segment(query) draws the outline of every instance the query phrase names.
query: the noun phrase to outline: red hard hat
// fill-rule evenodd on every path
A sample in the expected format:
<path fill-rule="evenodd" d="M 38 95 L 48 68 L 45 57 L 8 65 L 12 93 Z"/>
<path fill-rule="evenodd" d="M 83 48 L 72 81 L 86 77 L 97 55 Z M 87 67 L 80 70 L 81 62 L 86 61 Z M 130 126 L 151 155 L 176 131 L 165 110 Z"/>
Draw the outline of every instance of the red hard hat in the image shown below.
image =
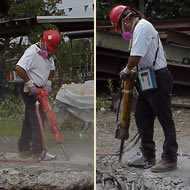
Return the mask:
<path fill-rule="evenodd" d="M 121 17 L 124 12 L 124 11 L 128 9 L 128 7 L 123 5 L 118 5 L 114 7 L 113 6 L 112 10 L 111 10 L 109 15 L 111 23 L 112 23 L 117 30 L 119 30 L 119 22 Z"/>
<path fill-rule="evenodd" d="M 61 36 L 59 32 L 60 31 L 54 30 L 47 30 L 43 32 L 42 39 L 42 44 L 43 42 L 46 46 L 48 53 L 55 53 L 56 49 L 57 50 L 59 43 L 60 45 L 61 40 Z"/>
<path fill-rule="evenodd" d="M 127 11 L 131 12 L 134 15 L 138 15 L 143 18 L 144 16 L 144 15 L 135 9 L 128 6 L 122 5 L 118 5 L 114 7 L 113 6 L 112 10 L 111 10 L 109 15 L 111 23 L 113 24 L 117 32 L 118 31 L 120 30 L 120 26 L 119 23 L 121 19 L 121 16 L 125 13 L 123 12 Z"/>

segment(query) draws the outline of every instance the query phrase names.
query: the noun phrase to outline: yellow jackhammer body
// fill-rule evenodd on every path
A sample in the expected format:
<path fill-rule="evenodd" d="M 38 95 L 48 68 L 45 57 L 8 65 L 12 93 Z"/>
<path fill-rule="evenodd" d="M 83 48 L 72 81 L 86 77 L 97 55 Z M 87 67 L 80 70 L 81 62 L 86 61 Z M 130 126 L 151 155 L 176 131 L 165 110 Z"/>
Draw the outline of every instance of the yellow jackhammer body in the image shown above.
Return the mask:
<path fill-rule="evenodd" d="M 122 105 L 121 107 L 120 122 L 117 114 L 117 126 L 116 130 L 115 137 L 116 138 L 121 140 L 119 157 L 119 161 L 121 161 L 123 152 L 124 143 L 129 137 L 130 118 L 132 108 L 133 96 L 133 90 L 135 83 L 135 73 L 134 73 L 125 80 L 122 81 L 122 92 L 121 100 L 123 100 L 119 103 Z M 118 113 L 120 110 L 120 105 L 118 109 Z"/>

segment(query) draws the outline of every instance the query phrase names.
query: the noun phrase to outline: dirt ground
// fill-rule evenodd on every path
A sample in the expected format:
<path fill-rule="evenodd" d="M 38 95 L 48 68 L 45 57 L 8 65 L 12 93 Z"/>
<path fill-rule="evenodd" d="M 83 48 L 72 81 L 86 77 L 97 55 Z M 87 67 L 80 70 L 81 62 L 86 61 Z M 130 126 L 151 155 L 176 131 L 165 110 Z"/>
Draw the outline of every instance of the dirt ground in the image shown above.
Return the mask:
<path fill-rule="evenodd" d="M 97 112 L 97 141 L 97 168 L 97 190 L 101 190 L 112 189 L 116 190 L 119 189 L 125 190 L 132 189 L 132 190 L 141 189 L 190 189 L 190 167 L 189 163 L 190 159 L 190 129 L 189 125 L 190 121 L 190 109 L 176 108 L 173 107 L 173 117 L 175 122 L 177 134 L 177 139 L 179 146 L 178 169 L 175 171 L 162 174 L 154 174 L 149 170 L 143 170 L 132 168 L 127 167 L 127 161 L 132 157 L 139 152 L 139 143 L 133 148 L 129 151 L 125 152 L 121 163 L 118 162 L 118 156 L 114 155 L 119 151 L 120 141 L 114 138 L 115 126 L 115 113 L 108 110 Z M 160 124 L 156 119 L 155 124 L 155 129 L 154 138 L 156 143 L 157 155 L 157 162 L 160 158 L 160 155 L 162 151 L 163 139 L 164 141 L 163 133 Z M 186 105 L 190 105 L 190 99 L 187 98 L 175 97 L 172 101 L 175 105 L 181 103 Z M 132 113 L 130 131 L 130 137 L 133 137 L 136 132 L 136 127 L 134 119 L 134 113 Z M 127 146 L 129 146 L 126 142 Z"/>

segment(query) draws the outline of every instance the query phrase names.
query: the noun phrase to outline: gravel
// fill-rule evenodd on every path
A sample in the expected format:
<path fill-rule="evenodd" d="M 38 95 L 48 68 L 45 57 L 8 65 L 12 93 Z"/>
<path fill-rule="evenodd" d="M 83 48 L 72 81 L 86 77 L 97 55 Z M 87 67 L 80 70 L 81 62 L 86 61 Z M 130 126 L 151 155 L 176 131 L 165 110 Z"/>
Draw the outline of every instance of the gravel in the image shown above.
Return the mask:
<path fill-rule="evenodd" d="M 118 156 L 115 154 L 118 153 L 120 141 L 114 138 L 115 126 L 115 114 L 108 110 L 101 112 L 101 111 L 97 113 L 97 163 L 96 167 L 97 173 L 97 190 L 113 189 L 116 190 L 182 190 L 186 190 L 190 189 L 190 179 L 189 175 L 190 171 L 189 161 L 190 155 L 190 140 L 189 142 L 190 130 L 189 126 L 190 120 L 190 109 L 176 108 L 173 111 L 173 115 L 176 127 L 177 134 L 177 138 L 179 146 L 178 169 L 174 171 L 165 173 L 160 173 L 156 174 L 151 172 L 150 169 L 146 170 L 133 168 L 127 166 L 126 162 L 132 157 L 139 152 L 139 143 L 133 148 L 129 151 L 125 152 L 121 163 L 118 162 Z M 162 150 L 162 146 L 164 139 L 162 130 L 160 124 L 156 119 L 155 124 L 155 133 L 154 138 L 157 146 L 157 161 L 159 161 Z M 132 116 L 130 128 L 130 137 L 132 138 L 137 132 L 135 123 L 134 119 L 134 115 L 132 112 Z M 190 104 L 190 100 L 188 98 L 184 99 L 176 97 L 173 100 L 173 102 Z M 126 141 L 125 146 L 130 146 Z M 108 182 L 106 182 L 108 178 Z"/>

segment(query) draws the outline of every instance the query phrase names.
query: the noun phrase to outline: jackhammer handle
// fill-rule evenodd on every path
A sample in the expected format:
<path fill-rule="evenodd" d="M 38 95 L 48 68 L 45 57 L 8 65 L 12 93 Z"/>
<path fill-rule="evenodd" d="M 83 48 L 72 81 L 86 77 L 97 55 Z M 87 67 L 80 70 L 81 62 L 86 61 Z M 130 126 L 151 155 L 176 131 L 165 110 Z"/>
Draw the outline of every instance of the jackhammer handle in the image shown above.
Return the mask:
<path fill-rule="evenodd" d="M 119 127 L 121 126 L 117 127 L 116 131 L 115 132 L 115 138 L 117 139 L 124 140 L 128 140 L 129 136 L 129 128 Z"/>
<path fill-rule="evenodd" d="M 119 158 L 119 162 L 121 162 L 123 153 L 124 144 L 125 140 L 123 138 L 121 141 L 120 147 Z"/>

